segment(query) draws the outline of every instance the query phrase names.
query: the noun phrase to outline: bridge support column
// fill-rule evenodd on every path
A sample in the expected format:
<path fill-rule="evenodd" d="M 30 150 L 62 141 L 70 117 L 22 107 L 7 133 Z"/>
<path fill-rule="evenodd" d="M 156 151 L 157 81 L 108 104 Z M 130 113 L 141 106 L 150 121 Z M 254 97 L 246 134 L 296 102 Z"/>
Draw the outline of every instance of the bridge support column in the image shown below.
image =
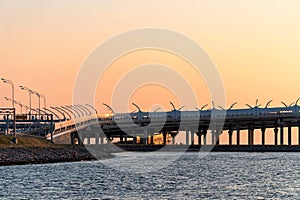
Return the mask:
<path fill-rule="evenodd" d="M 75 133 L 71 133 L 71 145 L 75 145 Z"/>
<path fill-rule="evenodd" d="M 143 140 L 143 144 L 147 145 L 148 144 L 147 139 L 148 141 L 148 131 L 146 130 L 144 130 L 143 138 L 142 138 Z"/>
<path fill-rule="evenodd" d="M 280 127 L 280 145 L 283 145 L 284 143 L 284 128 L 282 124 Z"/>
<path fill-rule="evenodd" d="M 104 144 L 104 139 L 102 135 L 100 138 L 100 143 L 103 144 Z"/>
<path fill-rule="evenodd" d="M 196 134 L 198 138 L 198 145 L 201 146 L 201 137 L 202 133 L 199 129 Z"/>
<path fill-rule="evenodd" d="M 251 126 L 249 126 L 248 131 L 248 144 L 249 146 L 254 144 L 254 128 Z"/>
<path fill-rule="evenodd" d="M 262 145 L 265 145 L 265 132 L 266 128 L 264 126 L 261 128 L 262 136 Z"/>
<path fill-rule="evenodd" d="M 133 144 L 136 144 L 137 142 L 137 137 L 133 136 Z"/>
<path fill-rule="evenodd" d="M 275 127 L 274 130 L 274 145 L 278 145 L 278 131 L 279 131 L 277 127 Z"/>
<path fill-rule="evenodd" d="M 152 134 L 150 137 L 150 144 L 153 145 L 154 143 L 154 136 Z"/>
<path fill-rule="evenodd" d="M 232 143 L 232 138 L 233 132 L 230 128 L 228 132 L 229 138 L 229 144 L 231 147 Z"/>
<path fill-rule="evenodd" d="M 167 136 L 167 132 L 165 130 L 163 133 L 163 145 L 166 145 L 166 141 L 167 139 L 166 140 Z"/>
<path fill-rule="evenodd" d="M 171 133 L 172 141 L 172 145 L 175 145 L 175 138 L 178 133 L 179 132 L 171 132 L 170 135 Z"/>
<path fill-rule="evenodd" d="M 215 129 L 211 130 L 211 141 L 212 139 L 211 144 L 212 145 L 216 144 L 215 143 L 215 130 L 213 130 Z"/>
<path fill-rule="evenodd" d="M 120 143 L 123 143 L 124 138 L 122 133 L 121 135 L 120 133 Z"/>
<path fill-rule="evenodd" d="M 203 132 L 203 144 L 206 145 L 207 143 L 207 129 L 204 129 Z"/>
<path fill-rule="evenodd" d="M 288 145 L 292 145 L 292 136 L 291 123 L 289 123 L 288 126 Z"/>
<path fill-rule="evenodd" d="M 191 145 L 194 145 L 194 133 L 195 135 L 194 131 L 191 131 Z"/>
<path fill-rule="evenodd" d="M 190 130 L 186 129 L 186 145 L 189 145 L 189 131 Z"/>
<path fill-rule="evenodd" d="M 220 136 L 222 132 L 222 130 L 218 129 L 216 129 L 215 133 L 215 137 L 216 145 L 219 145 L 220 143 L 219 138 L 220 140 Z"/>
<path fill-rule="evenodd" d="M 84 137 L 82 141 L 81 138 L 77 133 L 78 146 L 79 145 L 83 145 L 83 143 Z"/>
<path fill-rule="evenodd" d="M 100 144 L 99 137 L 98 135 L 95 135 L 95 144 L 98 145 Z"/>
<path fill-rule="evenodd" d="M 300 125 L 298 123 L 298 145 L 300 145 Z"/>
<path fill-rule="evenodd" d="M 236 132 L 236 145 L 240 145 L 240 128 L 238 125 Z"/>
<path fill-rule="evenodd" d="M 87 139 L 87 144 L 91 144 L 91 138 L 89 133 L 88 132 Z"/>

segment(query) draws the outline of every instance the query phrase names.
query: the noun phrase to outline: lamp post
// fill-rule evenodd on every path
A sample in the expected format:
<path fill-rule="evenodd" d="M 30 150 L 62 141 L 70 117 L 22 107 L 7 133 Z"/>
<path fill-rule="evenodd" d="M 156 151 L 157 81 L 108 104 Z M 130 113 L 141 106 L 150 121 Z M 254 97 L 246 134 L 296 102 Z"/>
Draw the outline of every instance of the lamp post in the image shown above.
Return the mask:
<path fill-rule="evenodd" d="M 28 91 L 29 97 L 29 118 L 31 118 L 31 112 L 32 108 L 31 103 L 31 93 L 32 95 L 33 91 L 27 87 L 21 86 L 19 86 L 21 89 L 22 90 Z"/>
<path fill-rule="evenodd" d="M 39 119 L 41 119 L 41 115 L 40 106 L 40 100 L 41 96 L 38 92 L 34 91 L 31 92 L 36 95 L 38 98 L 39 104 L 39 108 L 38 106 L 39 109 L 39 113 L 38 111 L 39 115 Z"/>
<path fill-rule="evenodd" d="M 12 102 L 13 112 L 14 128 L 13 127 L 14 131 L 14 135 L 13 140 L 15 144 L 17 144 L 16 129 L 16 111 L 14 105 L 15 101 L 14 100 L 14 85 L 12 81 L 2 78 L 0 79 L 5 83 L 10 84 L 12 88 L 12 100 L 13 100 Z"/>
<path fill-rule="evenodd" d="M 12 88 L 12 101 L 13 99 L 12 104 L 13 109 L 14 107 L 14 102 L 15 104 L 14 97 L 14 85 L 12 81 L 2 78 L 0 79 L 5 83 L 10 84 Z"/>
<path fill-rule="evenodd" d="M 44 102 L 44 109 L 46 109 L 46 99 L 45 95 L 39 93 L 40 97 L 43 98 Z"/>

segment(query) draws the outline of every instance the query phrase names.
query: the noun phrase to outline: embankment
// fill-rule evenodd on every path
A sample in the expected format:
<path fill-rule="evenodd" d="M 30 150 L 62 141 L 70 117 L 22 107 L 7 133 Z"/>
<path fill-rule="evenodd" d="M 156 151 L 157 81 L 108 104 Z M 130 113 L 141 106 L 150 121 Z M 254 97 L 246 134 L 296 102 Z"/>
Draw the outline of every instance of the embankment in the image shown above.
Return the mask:
<path fill-rule="evenodd" d="M 95 156 L 93 155 L 83 146 L 75 145 L 77 146 L 65 145 L 60 145 L 54 144 L 42 138 L 30 137 L 18 137 L 18 144 L 12 144 L 12 138 L 8 136 L 0 136 L 0 165 L 9 165 L 32 164 L 47 163 L 66 162 L 85 161 L 96 160 Z M 109 152 L 99 150 L 97 153 L 97 159 L 105 159 L 113 157 Z"/>

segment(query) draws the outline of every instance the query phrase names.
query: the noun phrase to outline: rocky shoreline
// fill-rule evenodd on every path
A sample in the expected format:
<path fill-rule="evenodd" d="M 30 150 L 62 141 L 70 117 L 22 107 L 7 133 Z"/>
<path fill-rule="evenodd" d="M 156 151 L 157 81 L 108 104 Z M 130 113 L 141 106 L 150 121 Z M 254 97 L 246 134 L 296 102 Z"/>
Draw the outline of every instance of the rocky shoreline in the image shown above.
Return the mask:
<path fill-rule="evenodd" d="M 15 165 L 38 164 L 47 163 L 70 162 L 82 161 L 86 161 L 97 160 L 84 146 L 74 146 L 66 145 L 59 147 L 20 147 L 0 148 L 0 166 Z M 99 157 L 97 154 L 97 159 L 108 159 L 114 156 L 109 153 L 105 152 L 101 152 Z"/>

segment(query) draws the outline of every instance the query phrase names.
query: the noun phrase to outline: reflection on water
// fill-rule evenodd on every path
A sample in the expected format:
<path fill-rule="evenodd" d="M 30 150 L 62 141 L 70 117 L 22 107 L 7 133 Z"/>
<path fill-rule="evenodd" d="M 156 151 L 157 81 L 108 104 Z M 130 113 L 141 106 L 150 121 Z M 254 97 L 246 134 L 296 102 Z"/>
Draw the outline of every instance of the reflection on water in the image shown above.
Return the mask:
<path fill-rule="evenodd" d="M 117 170 L 119 166 L 123 168 L 130 167 L 128 163 L 136 164 L 136 159 L 144 162 L 147 169 L 166 160 L 170 157 L 176 156 L 176 153 L 164 153 L 148 154 L 138 153 L 134 155 L 127 153 L 123 153 L 110 160 L 91 162 L 50 164 L 0 167 L 1 173 L 0 198 L 19 199 L 91 199 L 199 199 L 205 198 L 209 199 L 240 198 L 249 199 L 278 198 L 300 199 L 300 154 L 294 153 L 211 153 L 204 158 L 200 158 L 198 153 L 186 153 L 170 165 L 162 168 L 156 172 L 138 173 L 130 173 Z M 143 165 L 139 164 L 138 169 L 142 169 Z M 113 165 L 114 169 L 107 166 Z"/>

